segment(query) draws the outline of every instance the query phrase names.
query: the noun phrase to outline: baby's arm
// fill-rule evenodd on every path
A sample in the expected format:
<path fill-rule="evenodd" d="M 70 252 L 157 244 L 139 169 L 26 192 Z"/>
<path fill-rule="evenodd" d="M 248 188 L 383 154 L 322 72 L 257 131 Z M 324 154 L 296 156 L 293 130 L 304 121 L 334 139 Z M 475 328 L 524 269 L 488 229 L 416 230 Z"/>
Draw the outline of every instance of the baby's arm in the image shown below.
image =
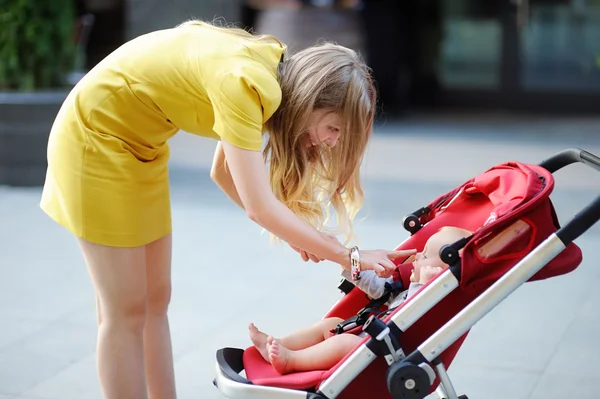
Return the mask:
<path fill-rule="evenodd" d="M 394 307 L 399 306 L 402 302 L 416 293 L 420 289 L 430 280 L 443 269 L 439 267 L 424 266 L 420 271 L 419 276 L 419 280 L 414 280 L 413 276 L 415 275 L 411 276 L 411 281 L 408 290 L 403 292 L 400 296 L 390 301 L 389 307 Z"/>
<path fill-rule="evenodd" d="M 407 298 L 413 295 L 425 284 L 439 273 L 443 269 L 440 267 L 425 266 L 420 270 L 418 283 L 417 281 L 411 281 L 408 290 L 407 294 Z"/>
<path fill-rule="evenodd" d="M 393 283 L 393 277 L 385 278 L 380 277 L 372 270 L 365 270 L 360 272 L 361 279 L 357 281 L 353 281 L 350 271 L 344 269 L 342 272 L 342 276 L 346 279 L 354 284 L 360 289 L 367 294 L 373 298 L 377 299 L 383 296 L 385 289 L 385 282 Z"/>

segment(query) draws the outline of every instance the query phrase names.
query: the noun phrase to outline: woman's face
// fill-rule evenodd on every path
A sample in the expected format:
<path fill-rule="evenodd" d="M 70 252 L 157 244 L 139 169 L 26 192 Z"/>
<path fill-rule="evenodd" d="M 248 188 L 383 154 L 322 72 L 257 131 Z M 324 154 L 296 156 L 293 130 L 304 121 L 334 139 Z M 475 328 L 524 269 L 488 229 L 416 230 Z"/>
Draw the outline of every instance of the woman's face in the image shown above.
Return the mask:
<path fill-rule="evenodd" d="M 309 116 L 308 123 L 308 135 L 306 141 L 306 147 L 325 145 L 329 147 L 334 147 L 339 139 L 341 133 L 342 121 L 340 115 L 326 110 L 316 110 Z"/>

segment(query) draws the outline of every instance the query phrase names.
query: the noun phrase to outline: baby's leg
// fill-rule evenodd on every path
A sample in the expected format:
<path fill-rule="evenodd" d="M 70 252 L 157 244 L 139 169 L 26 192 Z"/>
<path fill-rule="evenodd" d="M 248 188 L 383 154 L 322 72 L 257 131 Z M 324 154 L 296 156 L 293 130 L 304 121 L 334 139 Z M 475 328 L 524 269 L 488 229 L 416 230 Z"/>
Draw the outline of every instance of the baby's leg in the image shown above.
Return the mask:
<path fill-rule="evenodd" d="M 316 344 L 328 338 L 330 330 L 334 329 L 338 323 L 344 321 L 340 318 L 328 318 L 320 321 L 309 327 L 294 332 L 280 340 L 283 345 L 287 348 L 293 350 L 303 349 Z M 249 336 L 254 345 L 265 360 L 270 362 L 267 352 L 267 334 L 261 331 L 252 323 L 249 324 Z"/>
<path fill-rule="evenodd" d="M 340 318 L 326 318 L 308 327 L 296 331 L 280 339 L 281 344 L 288 349 L 293 350 L 298 350 L 310 347 L 326 340 L 329 336 L 329 332 L 337 326 L 337 325 L 344 320 Z"/>
<path fill-rule="evenodd" d="M 267 346 L 269 359 L 275 370 L 282 374 L 298 371 L 327 370 L 336 364 L 363 339 L 359 336 L 351 334 L 342 334 L 333 336 L 313 346 L 299 350 L 292 350 L 284 346 L 280 340 L 269 337 Z"/>

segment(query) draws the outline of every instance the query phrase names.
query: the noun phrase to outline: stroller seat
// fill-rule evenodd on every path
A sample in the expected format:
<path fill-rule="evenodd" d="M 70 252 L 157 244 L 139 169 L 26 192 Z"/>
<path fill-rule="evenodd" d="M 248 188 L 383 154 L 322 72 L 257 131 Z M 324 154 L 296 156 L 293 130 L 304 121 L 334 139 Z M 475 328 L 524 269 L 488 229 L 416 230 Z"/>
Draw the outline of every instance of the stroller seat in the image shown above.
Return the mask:
<path fill-rule="evenodd" d="M 330 370 L 319 370 L 279 375 L 252 345 L 246 349 L 222 348 L 217 353 L 215 386 L 228 398 L 306 398 L 310 399 L 423 398 L 437 389 L 440 398 L 457 399 L 447 371 L 472 326 L 521 284 L 569 273 L 581 263 L 583 253 L 572 241 L 592 226 L 600 217 L 600 197 L 561 229 L 550 196 L 554 186 L 553 172 L 568 164 L 579 161 L 600 170 L 600 159 L 582 150 L 573 149 L 562 152 L 539 165 L 510 162 L 495 166 L 439 197 L 405 218 L 404 227 L 412 234 L 397 249 L 415 248 L 420 251 L 429 237 L 444 226 L 455 226 L 473 231 L 473 236 L 443 247 L 439 255 L 449 267 L 383 318 L 371 318 L 364 328 L 367 334 L 361 342 Z M 357 288 L 353 288 L 335 304 L 324 317 L 350 318 L 369 303 L 369 298 Z M 408 287 L 413 264 L 398 264 L 394 279 Z"/>
<path fill-rule="evenodd" d="M 293 389 L 311 389 L 318 385 L 327 370 L 318 370 L 303 372 L 299 372 L 282 375 L 276 372 L 272 366 L 264 360 L 262 356 L 254 346 L 245 349 L 243 356 L 243 362 L 245 367 L 247 379 L 256 385 L 270 386 Z"/>

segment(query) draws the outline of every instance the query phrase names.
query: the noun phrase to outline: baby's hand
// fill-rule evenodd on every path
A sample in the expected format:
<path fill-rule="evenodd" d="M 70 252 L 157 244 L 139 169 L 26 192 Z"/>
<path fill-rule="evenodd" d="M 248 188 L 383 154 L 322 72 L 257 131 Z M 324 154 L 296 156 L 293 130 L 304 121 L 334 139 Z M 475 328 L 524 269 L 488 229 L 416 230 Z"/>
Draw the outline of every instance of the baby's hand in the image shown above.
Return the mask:
<path fill-rule="evenodd" d="M 421 262 L 414 262 L 413 265 L 413 269 L 410 277 L 410 281 L 416 283 L 420 281 L 420 271 L 422 267 L 423 266 L 419 263 Z"/>
<path fill-rule="evenodd" d="M 437 267 L 426 265 L 428 266 L 423 266 L 420 268 L 419 275 L 420 273 L 419 279 L 419 283 L 424 284 L 426 283 L 434 277 L 443 270 L 441 267 Z"/>

